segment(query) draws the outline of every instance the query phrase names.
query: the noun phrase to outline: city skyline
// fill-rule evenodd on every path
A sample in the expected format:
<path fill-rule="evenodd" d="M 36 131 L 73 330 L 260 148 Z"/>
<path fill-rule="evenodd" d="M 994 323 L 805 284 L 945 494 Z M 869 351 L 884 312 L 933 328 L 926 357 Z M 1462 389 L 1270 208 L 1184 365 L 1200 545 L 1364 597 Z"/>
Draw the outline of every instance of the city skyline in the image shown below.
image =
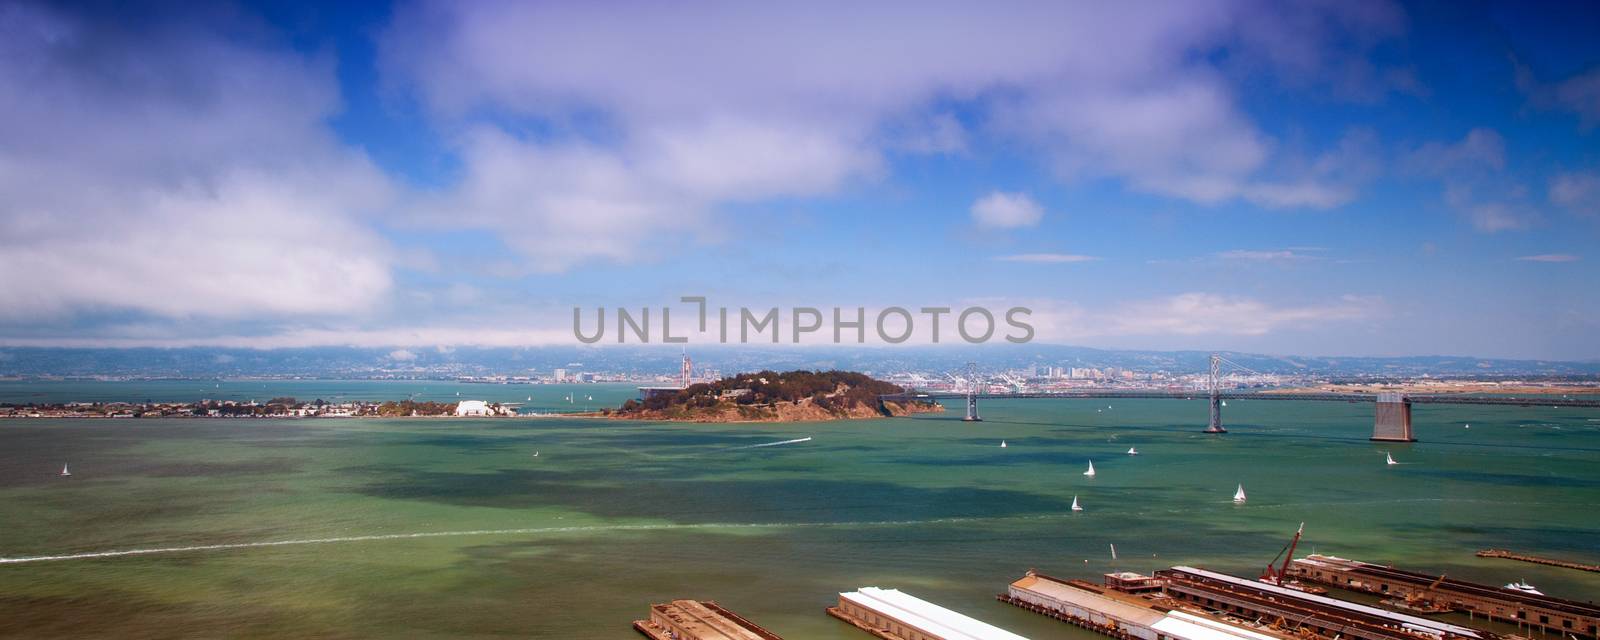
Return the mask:
<path fill-rule="evenodd" d="M 8 195 L 0 205 L 0 346 L 410 347 L 572 345 L 572 308 L 675 306 L 683 295 L 737 307 L 1029 306 L 1040 344 L 1327 355 L 1447 355 L 1581 361 L 1600 358 L 1600 302 L 1588 294 L 1600 277 L 1600 46 L 1595 6 L 1390 3 L 1288 4 L 1220 1 L 1166 4 L 1147 12 L 1086 5 L 724 6 L 689 12 L 645 4 L 620 21 L 604 7 L 498 3 L 242 4 L 212 9 L 0 2 L 0 185 Z"/>

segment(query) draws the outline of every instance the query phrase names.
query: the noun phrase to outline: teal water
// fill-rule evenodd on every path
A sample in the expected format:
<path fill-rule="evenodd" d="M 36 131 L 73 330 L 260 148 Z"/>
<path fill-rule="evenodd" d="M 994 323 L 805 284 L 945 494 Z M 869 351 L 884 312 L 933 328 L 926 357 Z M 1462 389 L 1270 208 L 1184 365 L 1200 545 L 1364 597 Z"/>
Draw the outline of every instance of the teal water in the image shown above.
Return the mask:
<path fill-rule="evenodd" d="M 1600 598 L 1600 575 L 1472 556 L 1491 545 L 1597 563 L 1600 553 L 1600 413 L 1546 408 L 1429 406 L 1416 409 L 1419 444 L 1371 444 L 1371 405 L 1301 402 L 1232 402 L 1224 412 L 1231 434 L 1206 437 L 1204 401 L 1011 400 L 985 403 L 983 424 L 961 423 L 955 413 L 900 419 L 801 424 L 695 425 L 556 418 L 508 420 L 0 420 L 0 558 L 205 545 L 291 543 L 0 565 L 0 635 L 15 637 L 476 637 L 627 638 L 650 602 L 683 597 L 714 599 L 791 639 L 866 637 L 822 614 L 840 591 L 867 585 L 896 587 L 1034 638 L 1097 637 L 995 602 L 992 597 L 1028 568 L 1090 579 L 1112 569 L 1147 571 L 1184 562 L 1254 576 L 1304 520 L 1304 549 L 1500 584 L 1523 577 L 1551 594 L 1586 600 Z M 1246 506 L 1229 503 L 1238 482 L 1251 494 Z M 755 449 L 753 445 L 805 437 L 809 442 Z M 1075 515 L 1066 509 L 1075 494 L 1087 510 Z M 56 477 L 63 461 L 72 463 L 72 478 Z M 1080 475 L 1091 458 L 1100 475 Z M 1403 464 L 1384 466 L 1385 450 Z"/>

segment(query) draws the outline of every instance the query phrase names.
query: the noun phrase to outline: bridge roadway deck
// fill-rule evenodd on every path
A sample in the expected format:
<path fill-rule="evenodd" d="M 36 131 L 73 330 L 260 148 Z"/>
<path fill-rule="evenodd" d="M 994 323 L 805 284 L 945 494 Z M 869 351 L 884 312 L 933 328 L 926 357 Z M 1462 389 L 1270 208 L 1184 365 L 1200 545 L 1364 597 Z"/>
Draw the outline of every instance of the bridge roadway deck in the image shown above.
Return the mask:
<path fill-rule="evenodd" d="M 1414 404 L 1448 404 L 1600 408 L 1600 399 L 1581 399 L 1546 397 L 1477 396 L 1434 394 L 1405 395 L 1406 400 Z M 1090 391 L 1000 393 L 979 393 L 976 398 L 983 400 L 1020 399 L 1154 399 L 1207 400 L 1210 394 L 1206 391 L 1178 392 L 1098 390 Z M 1218 397 L 1224 400 L 1260 400 L 1354 402 L 1376 402 L 1379 394 L 1351 393 L 1271 393 L 1234 391 L 1218 393 Z M 884 400 L 927 399 L 964 399 L 967 394 L 956 392 L 912 392 L 882 396 Z"/>

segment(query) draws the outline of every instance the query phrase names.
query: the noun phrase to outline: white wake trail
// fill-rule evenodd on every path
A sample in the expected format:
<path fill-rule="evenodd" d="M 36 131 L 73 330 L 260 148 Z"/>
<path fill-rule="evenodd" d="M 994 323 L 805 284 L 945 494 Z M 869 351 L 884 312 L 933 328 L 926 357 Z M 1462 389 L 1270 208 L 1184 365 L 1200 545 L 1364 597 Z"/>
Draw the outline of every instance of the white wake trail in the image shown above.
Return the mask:
<path fill-rule="evenodd" d="M 576 533 L 604 531 L 633 531 L 770 528 L 775 529 L 804 528 L 902 526 L 925 524 L 955 523 L 990 519 L 986 518 L 957 518 L 917 520 L 775 523 L 702 523 L 680 524 L 602 525 L 400 533 L 201 545 L 179 546 L 20 557 L 0 557 L 0 565 L 180 553 L 361 542 L 450 537 Z"/>
<path fill-rule="evenodd" d="M 738 450 L 777 446 L 784 445 L 801 443 L 811 441 L 813 437 L 806 437 L 796 439 L 774 442 L 735 447 L 729 450 Z"/>

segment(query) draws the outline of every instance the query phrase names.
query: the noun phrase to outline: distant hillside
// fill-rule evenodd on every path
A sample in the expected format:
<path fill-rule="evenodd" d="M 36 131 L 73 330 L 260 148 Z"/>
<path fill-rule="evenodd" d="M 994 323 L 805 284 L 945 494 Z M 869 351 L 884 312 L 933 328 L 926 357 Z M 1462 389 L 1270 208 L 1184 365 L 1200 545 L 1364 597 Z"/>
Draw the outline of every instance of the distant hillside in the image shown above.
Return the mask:
<path fill-rule="evenodd" d="M 904 392 L 900 386 L 877 380 L 857 372 L 796 370 L 782 373 L 767 371 L 724 378 L 715 382 L 695 384 L 675 393 L 657 393 L 642 400 L 629 400 L 619 410 L 604 412 L 614 418 L 716 422 L 771 421 L 807 421 L 882 417 L 922 412 L 943 411 L 942 406 L 929 402 L 879 402 L 879 396 Z"/>

